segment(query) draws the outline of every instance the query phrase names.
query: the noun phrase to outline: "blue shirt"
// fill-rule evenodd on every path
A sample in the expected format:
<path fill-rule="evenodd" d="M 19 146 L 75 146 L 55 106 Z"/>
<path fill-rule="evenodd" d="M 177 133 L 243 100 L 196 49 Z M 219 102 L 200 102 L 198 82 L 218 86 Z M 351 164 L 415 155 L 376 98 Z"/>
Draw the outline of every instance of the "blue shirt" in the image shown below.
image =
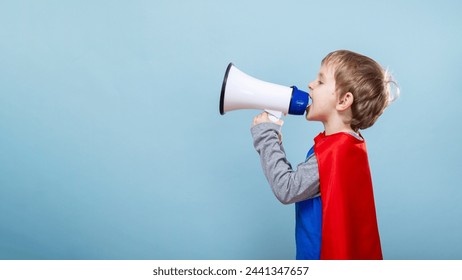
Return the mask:
<path fill-rule="evenodd" d="M 321 244 L 322 216 L 322 204 L 321 197 L 319 196 L 314 198 L 298 202 L 295 204 L 296 216 L 296 229 L 295 233 L 296 243 L 296 260 L 320 260 Z M 307 158 L 311 156 L 314 152 L 314 147 L 312 147 L 307 154 Z"/>

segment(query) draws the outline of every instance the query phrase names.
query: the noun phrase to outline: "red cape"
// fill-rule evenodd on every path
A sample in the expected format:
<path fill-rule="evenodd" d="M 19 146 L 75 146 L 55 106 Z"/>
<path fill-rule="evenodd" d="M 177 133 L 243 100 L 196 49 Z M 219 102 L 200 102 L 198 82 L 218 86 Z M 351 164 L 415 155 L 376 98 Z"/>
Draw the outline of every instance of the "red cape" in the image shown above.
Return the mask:
<path fill-rule="evenodd" d="M 322 132 L 314 139 L 315 143 L 314 150 L 318 163 L 322 204 L 322 224 L 321 259 L 382 259 L 382 254 L 375 209 L 372 183 L 365 142 L 347 133 L 338 133 L 327 136 Z"/>

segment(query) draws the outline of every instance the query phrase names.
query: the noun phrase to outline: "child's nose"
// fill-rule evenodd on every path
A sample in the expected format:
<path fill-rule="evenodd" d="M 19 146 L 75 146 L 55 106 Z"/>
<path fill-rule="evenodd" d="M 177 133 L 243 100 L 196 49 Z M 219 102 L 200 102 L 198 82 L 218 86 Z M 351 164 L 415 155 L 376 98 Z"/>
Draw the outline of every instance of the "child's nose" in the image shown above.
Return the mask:
<path fill-rule="evenodd" d="M 311 90 L 313 90 L 313 82 L 311 82 L 308 84 L 308 88 Z"/>

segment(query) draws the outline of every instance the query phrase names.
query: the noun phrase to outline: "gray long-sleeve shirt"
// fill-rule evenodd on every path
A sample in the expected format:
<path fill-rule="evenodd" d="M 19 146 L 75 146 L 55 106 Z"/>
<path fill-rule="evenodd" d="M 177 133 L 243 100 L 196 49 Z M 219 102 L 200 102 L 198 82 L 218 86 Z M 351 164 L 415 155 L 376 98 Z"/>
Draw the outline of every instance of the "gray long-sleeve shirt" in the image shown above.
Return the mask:
<path fill-rule="evenodd" d="M 287 161 L 285 152 L 282 144 L 279 140 L 279 131 L 281 127 L 274 123 L 262 123 L 252 127 L 251 132 L 254 142 L 254 146 L 260 157 L 261 164 L 265 175 L 271 187 L 273 192 L 279 201 L 284 204 L 288 204 L 297 202 L 316 197 L 320 195 L 319 184 L 319 176 L 317 160 L 314 154 L 308 157 L 305 162 L 299 164 L 296 170 L 293 170 L 291 164 Z"/>

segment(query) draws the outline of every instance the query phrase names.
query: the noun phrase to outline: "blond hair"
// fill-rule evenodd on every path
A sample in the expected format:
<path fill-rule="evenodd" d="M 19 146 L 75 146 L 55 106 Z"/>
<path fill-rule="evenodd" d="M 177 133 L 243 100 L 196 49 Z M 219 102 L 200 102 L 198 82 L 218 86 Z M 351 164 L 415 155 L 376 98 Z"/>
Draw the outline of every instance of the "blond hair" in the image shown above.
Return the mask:
<path fill-rule="evenodd" d="M 342 98 L 345 93 L 350 92 L 353 96 L 353 102 L 351 106 L 352 113 L 352 117 L 350 125 L 353 130 L 365 129 L 372 126 L 387 106 L 399 96 L 399 87 L 387 70 L 385 70 L 374 60 L 366 56 L 351 51 L 343 50 L 339 50 L 330 53 L 322 60 L 322 64 L 334 67 L 334 76 L 336 84 L 336 91 Z M 391 85 L 397 89 L 392 93 Z"/>

